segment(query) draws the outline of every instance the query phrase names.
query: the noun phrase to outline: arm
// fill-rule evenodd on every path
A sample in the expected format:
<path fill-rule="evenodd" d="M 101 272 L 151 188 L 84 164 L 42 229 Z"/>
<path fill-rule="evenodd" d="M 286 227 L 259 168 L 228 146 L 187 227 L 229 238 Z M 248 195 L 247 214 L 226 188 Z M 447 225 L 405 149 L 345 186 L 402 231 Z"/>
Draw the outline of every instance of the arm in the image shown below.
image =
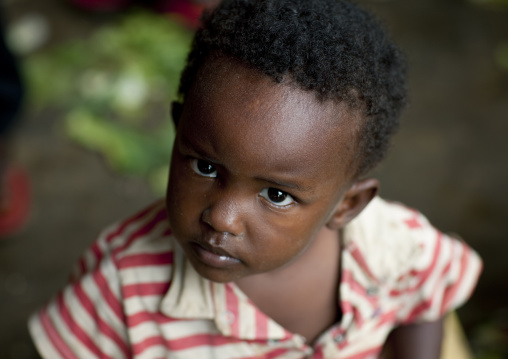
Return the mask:
<path fill-rule="evenodd" d="M 383 351 L 386 355 L 384 358 L 399 359 L 404 359 L 408 358 L 415 359 L 439 359 L 441 355 L 441 348 L 443 333 L 443 318 L 436 321 L 406 325 L 395 328 L 390 334 L 385 344 Z"/>

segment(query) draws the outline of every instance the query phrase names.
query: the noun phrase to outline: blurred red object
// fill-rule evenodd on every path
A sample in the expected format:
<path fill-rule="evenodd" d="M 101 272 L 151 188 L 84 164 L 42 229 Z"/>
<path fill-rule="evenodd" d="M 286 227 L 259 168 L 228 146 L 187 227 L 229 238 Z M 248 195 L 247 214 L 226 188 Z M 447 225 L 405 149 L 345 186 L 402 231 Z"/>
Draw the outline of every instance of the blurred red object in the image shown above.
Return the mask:
<path fill-rule="evenodd" d="M 153 10 L 160 13 L 169 13 L 174 14 L 181 18 L 184 23 L 194 28 L 199 27 L 199 21 L 202 11 L 206 8 L 214 8 L 221 0 L 198 0 L 194 1 L 188 0 L 160 0 L 156 1 L 126 0 L 70 0 L 73 4 L 83 10 L 100 13 L 117 12 L 125 9 L 131 5 L 137 5 L 151 8 Z"/>
<path fill-rule="evenodd" d="M 168 13 L 176 15 L 182 19 L 185 23 L 194 28 L 199 27 L 200 23 L 200 17 L 202 13 L 205 8 L 205 5 L 197 4 L 187 0 L 175 0 L 171 1 L 165 0 L 167 1 L 159 1 L 155 6 L 155 11 L 162 13 Z"/>
<path fill-rule="evenodd" d="M 0 238 L 3 238 L 12 234 L 13 234 L 22 228 L 28 219 L 31 199 L 30 188 L 28 176 L 24 170 L 16 166 L 12 166 L 7 169 L 5 174 L 3 194 L 4 196 L 0 208 Z"/>

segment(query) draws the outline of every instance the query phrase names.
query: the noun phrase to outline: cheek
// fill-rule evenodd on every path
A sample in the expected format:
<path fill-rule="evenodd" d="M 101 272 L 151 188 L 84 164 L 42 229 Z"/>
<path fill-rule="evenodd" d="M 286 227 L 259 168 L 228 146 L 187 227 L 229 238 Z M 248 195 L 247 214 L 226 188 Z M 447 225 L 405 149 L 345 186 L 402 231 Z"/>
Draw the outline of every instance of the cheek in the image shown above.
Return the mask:
<path fill-rule="evenodd" d="M 287 238 L 287 240 L 292 242 L 298 246 L 304 246 L 319 230 L 322 226 L 321 216 L 316 211 L 312 210 L 303 209 L 285 218 L 283 218 L 276 222 L 272 222 L 277 228 L 277 232 Z"/>
<path fill-rule="evenodd" d="M 323 208 L 318 208 L 311 207 L 300 210 L 300 212 L 281 221 L 273 227 L 272 234 L 278 240 L 274 240 L 281 249 L 285 251 L 289 255 L 294 256 L 298 256 L 305 250 L 325 224 L 327 215 L 327 211 Z"/>
<path fill-rule="evenodd" d="M 167 190 L 166 201 L 169 221 L 172 229 L 176 235 L 193 231 L 193 228 L 199 228 L 199 220 L 202 209 L 202 204 L 200 200 L 204 197 L 199 195 L 199 191 L 194 190 L 192 182 L 185 170 L 180 168 L 172 164 L 170 177 Z"/>
<path fill-rule="evenodd" d="M 302 253 L 311 241 L 321 226 L 317 226 L 313 220 L 315 218 L 307 218 L 297 215 L 298 216 L 276 217 L 265 216 L 253 223 L 256 228 L 258 228 L 257 232 L 254 236 L 255 251 L 259 253 L 263 251 L 265 258 L 271 258 L 284 264 Z"/>

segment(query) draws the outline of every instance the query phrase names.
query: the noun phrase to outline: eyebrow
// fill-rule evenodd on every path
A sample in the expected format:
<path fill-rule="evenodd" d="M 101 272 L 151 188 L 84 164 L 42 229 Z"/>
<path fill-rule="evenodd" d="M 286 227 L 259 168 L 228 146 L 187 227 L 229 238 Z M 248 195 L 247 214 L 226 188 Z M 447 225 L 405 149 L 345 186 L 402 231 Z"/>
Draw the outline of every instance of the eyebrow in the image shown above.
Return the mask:
<path fill-rule="evenodd" d="M 276 186 L 290 188 L 295 189 L 301 192 L 309 192 L 311 188 L 308 186 L 304 186 L 298 183 L 289 181 L 280 180 L 272 178 L 260 177 L 255 177 L 256 180 L 258 180 L 271 183 L 275 185 Z"/>
<path fill-rule="evenodd" d="M 261 176 L 257 176 L 253 178 L 256 180 L 270 183 L 277 187 L 283 187 L 287 188 L 294 189 L 301 192 L 309 192 L 312 188 L 309 186 L 305 186 L 295 182 L 266 177 Z M 194 152 L 200 156 L 200 157 L 214 165 L 225 167 L 220 161 L 210 157 L 201 151 L 199 150 L 199 146 L 195 146 L 184 134 L 181 138 L 182 144 L 188 149 Z"/>
<path fill-rule="evenodd" d="M 215 159 L 210 157 L 200 150 L 199 145 L 197 145 L 193 142 L 188 139 L 185 135 L 185 134 L 181 136 L 181 144 L 187 149 L 195 153 L 200 157 L 208 162 L 209 162 L 214 165 L 223 166 L 220 162 Z"/>

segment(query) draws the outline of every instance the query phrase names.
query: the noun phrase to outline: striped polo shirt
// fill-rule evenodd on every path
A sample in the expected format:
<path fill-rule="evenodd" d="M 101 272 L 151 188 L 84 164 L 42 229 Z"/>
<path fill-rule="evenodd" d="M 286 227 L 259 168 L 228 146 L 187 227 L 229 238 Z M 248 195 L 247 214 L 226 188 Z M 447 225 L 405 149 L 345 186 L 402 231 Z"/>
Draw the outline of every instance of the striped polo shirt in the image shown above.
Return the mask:
<path fill-rule="evenodd" d="M 214 283 L 198 275 L 171 234 L 163 201 L 158 202 L 147 209 L 105 230 L 80 259 L 67 286 L 45 306 L 31 317 L 29 323 L 30 333 L 44 358 L 147 358 L 223 359 L 234 358 L 327 358 L 356 359 L 377 358 L 384 342 L 391 329 L 400 324 L 435 320 L 464 302 L 470 295 L 476 283 L 482 265 L 478 255 L 461 241 L 449 237 L 433 228 L 421 214 L 404 206 L 375 198 L 361 214 L 343 230 L 341 281 L 339 289 L 340 306 L 343 314 L 341 321 L 326 331 L 311 345 L 299 334 L 290 332 L 259 310 L 234 283 Z"/>

